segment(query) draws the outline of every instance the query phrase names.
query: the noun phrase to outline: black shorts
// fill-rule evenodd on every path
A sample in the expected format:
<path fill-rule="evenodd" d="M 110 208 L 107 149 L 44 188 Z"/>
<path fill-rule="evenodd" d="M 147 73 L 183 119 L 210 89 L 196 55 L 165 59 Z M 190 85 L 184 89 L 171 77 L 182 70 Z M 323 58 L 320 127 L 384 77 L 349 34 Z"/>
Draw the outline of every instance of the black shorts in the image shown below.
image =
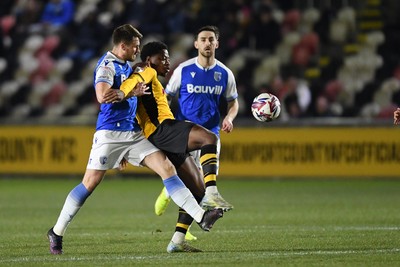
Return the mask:
<path fill-rule="evenodd" d="M 148 140 L 154 145 L 158 148 L 164 151 L 164 152 L 175 166 L 176 167 L 180 166 L 188 156 L 187 148 L 189 136 L 190 131 L 195 124 L 191 122 L 187 121 L 181 121 L 177 120 L 167 119 L 162 122 L 153 133 L 149 136 Z"/>

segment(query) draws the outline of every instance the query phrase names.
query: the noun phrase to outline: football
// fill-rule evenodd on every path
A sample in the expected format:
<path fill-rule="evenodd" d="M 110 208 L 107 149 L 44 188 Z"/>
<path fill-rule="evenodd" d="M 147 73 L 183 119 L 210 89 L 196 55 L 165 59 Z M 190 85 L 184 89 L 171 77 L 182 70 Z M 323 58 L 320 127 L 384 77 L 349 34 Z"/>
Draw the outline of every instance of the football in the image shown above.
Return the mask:
<path fill-rule="evenodd" d="M 279 115 L 281 111 L 281 105 L 279 100 L 275 95 L 268 93 L 263 93 L 254 98 L 251 108 L 252 113 L 255 118 L 259 121 L 264 122 L 268 122 L 276 119 Z"/>

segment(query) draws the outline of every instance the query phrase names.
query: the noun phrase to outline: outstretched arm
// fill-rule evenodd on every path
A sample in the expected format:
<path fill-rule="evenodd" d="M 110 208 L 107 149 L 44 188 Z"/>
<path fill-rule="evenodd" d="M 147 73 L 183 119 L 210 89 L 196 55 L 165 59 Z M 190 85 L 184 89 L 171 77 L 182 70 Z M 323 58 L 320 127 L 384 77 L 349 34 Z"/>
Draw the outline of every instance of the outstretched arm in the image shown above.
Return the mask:
<path fill-rule="evenodd" d="M 228 101 L 228 105 L 227 114 L 223 120 L 221 129 L 225 132 L 230 133 L 233 129 L 233 121 L 236 117 L 238 113 L 239 107 L 239 105 L 237 99 L 234 100 L 229 102 Z"/>

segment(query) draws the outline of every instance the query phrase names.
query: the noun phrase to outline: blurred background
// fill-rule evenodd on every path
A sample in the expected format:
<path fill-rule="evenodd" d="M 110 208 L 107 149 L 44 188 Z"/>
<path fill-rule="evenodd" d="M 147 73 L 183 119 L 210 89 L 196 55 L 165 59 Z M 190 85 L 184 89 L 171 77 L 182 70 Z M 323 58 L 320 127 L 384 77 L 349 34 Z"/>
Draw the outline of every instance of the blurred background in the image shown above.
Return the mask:
<path fill-rule="evenodd" d="M 226 64 L 235 74 L 240 97 L 240 113 L 237 123 L 257 123 L 252 117 L 249 108 L 254 97 L 262 92 L 272 92 L 280 98 L 283 108 L 279 121 L 300 121 L 321 118 L 325 121 L 337 122 L 352 119 L 378 122 L 392 117 L 394 108 L 400 104 L 400 23 L 399 19 L 400 3 L 394 0 L 230 0 L 213 1 L 209 0 L 46 0 L 1 0 L 0 5 L 1 33 L 0 52 L 0 121 L 7 123 L 35 122 L 48 123 L 73 123 L 94 124 L 98 109 L 93 87 L 93 69 L 99 56 L 111 47 L 110 39 L 113 28 L 121 24 L 130 23 L 139 29 L 144 35 L 143 44 L 152 40 L 162 40 L 169 46 L 172 68 L 188 58 L 196 55 L 193 45 L 193 34 L 199 27 L 209 24 L 217 25 L 221 30 L 220 47 L 217 51 L 217 58 Z"/>

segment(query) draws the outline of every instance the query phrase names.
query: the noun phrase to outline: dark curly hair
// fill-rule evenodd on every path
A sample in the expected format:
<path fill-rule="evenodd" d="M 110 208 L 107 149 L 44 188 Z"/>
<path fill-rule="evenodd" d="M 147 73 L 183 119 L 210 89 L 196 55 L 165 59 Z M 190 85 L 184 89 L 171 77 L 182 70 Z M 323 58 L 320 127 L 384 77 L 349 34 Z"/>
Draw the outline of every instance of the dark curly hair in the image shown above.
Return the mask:
<path fill-rule="evenodd" d="M 159 41 L 152 41 L 154 42 L 150 42 L 143 46 L 141 50 L 140 57 L 142 61 L 146 61 L 147 57 L 150 57 L 154 55 L 158 54 L 164 50 L 168 50 L 168 46 L 164 43 Z"/>

